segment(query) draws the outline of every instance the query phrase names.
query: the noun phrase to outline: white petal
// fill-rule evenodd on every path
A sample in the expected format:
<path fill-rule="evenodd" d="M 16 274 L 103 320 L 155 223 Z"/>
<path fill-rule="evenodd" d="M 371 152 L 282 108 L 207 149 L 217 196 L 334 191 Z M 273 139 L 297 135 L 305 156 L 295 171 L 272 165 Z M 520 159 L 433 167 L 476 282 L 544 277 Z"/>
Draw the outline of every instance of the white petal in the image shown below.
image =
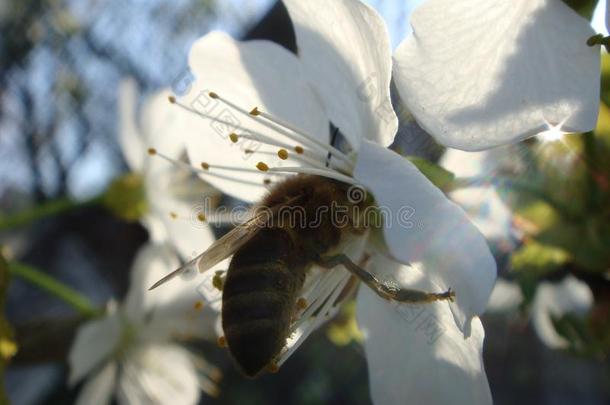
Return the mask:
<path fill-rule="evenodd" d="M 545 344 L 551 348 L 566 348 L 569 344 L 556 330 L 551 319 L 560 317 L 567 314 L 582 315 L 586 314 L 592 306 L 594 300 L 593 295 L 589 287 L 585 283 L 580 281 L 572 276 L 568 276 L 559 283 L 544 282 L 539 285 L 531 308 L 533 325 L 539 337 Z"/>
<path fill-rule="evenodd" d="M 451 199 L 456 202 L 468 213 L 469 217 L 487 239 L 496 242 L 502 242 L 509 246 L 513 245 L 514 231 L 512 224 L 512 213 L 499 196 L 494 187 L 488 184 L 484 184 L 480 186 L 472 186 L 455 191 L 450 194 Z M 450 148 L 442 157 L 440 164 L 452 172 L 458 177 L 477 177 L 491 181 L 498 170 L 496 155 L 489 152 L 466 152 Z"/>
<path fill-rule="evenodd" d="M 121 322 L 119 316 L 116 312 L 112 312 L 104 318 L 87 322 L 78 329 L 75 339 L 71 347 L 68 357 L 68 361 L 70 368 L 69 383 L 72 385 L 79 381 L 108 358 L 118 343 L 121 333 Z"/>
<path fill-rule="evenodd" d="M 451 313 L 446 303 L 438 303 L 421 305 L 399 304 L 389 302 L 380 298 L 368 288 L 360 286 L 357 314 L 359 326 L 363 333 L 373 404 L 386 405 L 411 403 L 416 404 L 491 404 L 492 400 L 483 364 L 482 353 L 484 331 L 479 318 L 473 319 L 471 337 L 465 338 L 453 321 Z M 425 290 L 432 288 L 431 283 L 415 273 L 405 269 L 401 283 L 410 287 Z"/>
<path fill-rule="evenodd" d="M 155 282 L 179 266 L 179 261 L 175 254 L 170 248 L 165 245 L 159 244 L 145 244 L 138 252 L 131 269 L 130 286 L 123 304 L 123 310 L 129 320 L 133 322 L 139 322 L 143 320 L 151 309 L 154 308 L 158 300 L 162 300 L 165 295 L 172 294 L 172 289 L 176 287 L 176 283 L 169 283 L 166 288 L 156 289 L 152 291 L 148 290 Z"/>
<path fill-rule="evenodd" d="M 358 156 L 354 177 L 372 192 L 378 205 L 384 214 L 384 236 L 389 252 L 394 258 L 403 263 L 421 262 L 427 277 L 441 290 L 454 289 L 457 301 L 451 306 L 458 325 L 468 335 L 470 318 L 484 311 L 496 277 L 496 264 L 484 238 L 468 218 L 462 209 L 452 202 L 407 160 L 394 152 L 369 142 L 364 142 Z"/>
<path fill-rule="evenodd" d="M 228 137 L 232 133 L 239 135 L 257 132 L 278 140 L 286 140 L 276 132 L 261 124 L 261 119 L 240 113 L 216 99 L 208 98 L 211 90 L 248 111 L 256 107 L 293 125 L 320 141 L 329 143 L 329 121 L 312 89 L 305 81 L 299 60 L 284 48 L 269 41 L 238 42 L 220 32 L 213 32 L 203 37 L 193 45 L 190 55 L 190 66 L 196 78 L 191 90 L 181 101 L 202 113 L 211 116 L 213 120 L 191 114 L 179 131 L 183 131 L 187 139 L 188 153 L 193 165 L 198 167 L 203 161 L 210 164 L 255 169 L 258 161 L 264 161 L 271 167 L 279 165 L 280 160 L 276 155 L 279 148 L 263 145 L 258 141 L 244 139 L 234 144 Z M 261 174 L 223 171 L 216 172 L 239 180 L 220 179 L 212 176 L 204 178 L 227 194 L 251 202 L 260 199 L 266 192 Z M 267 155 L 245 153 L 248 149 L 271 154 Z M 289 166 L 299 165 L 289 159 Z"/>
<path fill-rule="evenodd" d="M 517 283 L 508 281 L 499 278 L 496 282 L 488 303 L 487 312 L 495 312 L 499 313 L 504 312 L 511 312 L 516 310 L 523 301 L 523 295 L 519 286 Z"/>
<path fill-rule="evenodd" d="M 398 126 L 398 121 L 391 104 L 390 95 L 391 63 L 391 49 L 387 29 L 382 19 L 375 10 L 358 0 L 340 0 L 336 1 L 314 0 L 284 0 L 295 27 L 299 56 L 304 65 L 309 79 L 319 93 L 332 121 L 356 149 L 362 139 L 371 139 L 387 147 L 393 140 Z"/>
<path fill-rule="evenodd" d="M 147 345 L 133 351 L 123 365 L 123 371 L 119 379 L 118 397 L 119 405 L 145 405 L 153 403 L 158 405 L 171 404 L 191 405 L 198 402 L 200 395 L 197 372 L 188 352 L 176 345 Z"/>
<path fill-rule="evenodd" d="M 124 306 L 124 311 L 132 322 L 143 322 L 144 328 L 140 335 L 149 340 L 160 341 L 169 339 L 176 336 L 188 338 L 210 338 L 215 337 L 214 325 L 220 309 L 207 305 L 197 289 L 198 281 L 179 277 L 151 291 L 148 290 L 154 283 L 179 266 L 179 261 L 171 249 L 164 245 L 154 245 L 150 244 L 143 247 L 138 254 L 133 268 L 130 288 Z M 213 275 L 214 269 L 210 270 Z"/>
<path fill-rule="evenodd" d="M 609 33 L 610 31 L 610 0 L 607 0 L 606 3 L 606 28 Z"/>
<path fill-rule="evenodd" d="M 599 47 L 587 47 L 586 42 L 593 32 L 588 22 L 559 0 L 499 0 L 491 2 L 486 0 L 428 0 L 413 13 L 411 21 L 414 33 L 401 44 L 395 54 L 394 77 L 402 99 L 423 128 L 444 145 L 465 150 L 480 150 L 518 141 L 534 135 L 546 129 L 546 122 L 557 124 L 564 122 L 563 129 L 570 132 L 585 132 L 595 128 L 599 99 Z"/>
<path fill-rule="evenodd" d="M 89 404 L 104 405 L 109 404 L 112 398 L 116 380 L 117 366 L 115 362 L 111 362 L 106 365 L 90 379 L 85 384 L 81 390 L 76 401 L 76 405 L 91 405 Z"/>
<path fill-rule="evenodd" d="M 124 157 L 132 171 L 141 171 L 143 167 L 146 150 L 140 131 L 136 122 L 137 92 L 137 85 L 134 79 L 128 79 L 121 82 L 119 89 L 119 94 L 118 98 L 119 104 L 119 117 L 120 121 L 119 142 Z"/>

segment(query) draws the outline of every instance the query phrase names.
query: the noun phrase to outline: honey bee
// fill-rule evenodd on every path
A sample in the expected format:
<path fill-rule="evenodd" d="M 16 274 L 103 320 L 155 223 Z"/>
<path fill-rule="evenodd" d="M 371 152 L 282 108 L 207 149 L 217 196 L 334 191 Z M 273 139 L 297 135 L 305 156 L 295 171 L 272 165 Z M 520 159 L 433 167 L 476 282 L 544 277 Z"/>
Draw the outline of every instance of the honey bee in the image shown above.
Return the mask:
<path fill-rule="evenodd" d="M 264 207 L 249 221 L 235 228 L 217 241 L 206 251 L 189 263 L 165 277 L 150 288 L 155 288 L 194 265 L 202 272 L 208 270 L 227 257 L 233 255 L 222 286 L 222 326 L 227 347 L 238 368 L 248 377 L 254 377 L 273 366 L 275 360 L 285 346 L 298 308 L 297 304 L 308 274 L 314 266 L 326 269 L 342 266 L 383 298 L 403 302 L 428 302 L 453 299 L 454 293 L 450 290 L 443 293 L 432 293 L 400 288 L 393 284 L 383 282 L 342 253 L 342 249 L 350 239 L 365 236 L 368 224 L 362 216 L 371 214 L 374 202 L 371 197 L 355 199 L 350 196 L 350 184 L 320 176 L 300 174 L 286 179 L 274 185 L 258 207 Z M 332 207 L 344 207 L 341 223 L 334 216 Z"/>

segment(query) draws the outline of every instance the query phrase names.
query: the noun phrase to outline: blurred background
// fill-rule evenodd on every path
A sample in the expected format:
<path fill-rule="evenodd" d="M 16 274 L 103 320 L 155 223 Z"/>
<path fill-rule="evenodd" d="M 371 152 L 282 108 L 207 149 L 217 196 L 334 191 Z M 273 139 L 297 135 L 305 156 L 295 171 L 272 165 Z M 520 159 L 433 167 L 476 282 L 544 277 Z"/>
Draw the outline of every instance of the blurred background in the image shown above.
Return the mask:
<path fill-rule="evenodd" d="M 38 269 L 87 296 L 95 304 L 101 307 L 111 298 L 121 299 L 128 289 L 129 270 L 136 251 L 149 237 L 141 225 L 121 219 L 99 201 L 115 178 L 129 171 L 118 144 L 118 88 L 123 78 L 136 79 L 143 98 L 166 86 L 178 94 L 186 90 L 192 78 L 187 68 L 187 55 L 192 42 L 214 28 L 224 30 L 239 38 L 266 38 L 295 50 L 292 26 L 282 5 L 270 0 L 0 0 L 0 243 L 7 258 Z M 607 354 L 610 346 L 610 334 L 605 326 L 610 316 L 607 272 L 580 270 L 579 260 L 541 260 L 548 251 L 528 252 L 537 259 L 537 268 L 522 249 L 516 261 L 514 253 L 527 241 L 527 227 L 514 227 L 515 218 L 510 218 L 502 237 L 492 242 L 507 289 L 496 293 L 495 305 L 483 319 L 486 328 L 485 365 L 496 404 L 531 403 L 556 404 L 610 404 L 610 371 Z M 204 395 L 201 403 L 370 404 L 365 358 L 359 344 L 344 330 L 351 314 L 347 313 L 338 322 L 316 332 L 278 373 L 252 382 L 237 374 L 225 353 L 212 344 L 205 348 L 207 358 L 221 369 L 224 375 L 217 398 Z M 5 392 L 12 404 L 72 404 L 80 387 L 68 388 L 66 358 L 74 333 L 82 318 L 71 307 L 19 277 L 12 277 L 7 291 L 7 279 L 0 280 L 6 296 L 4 313 L 15 333 L 18 350 L 4 371 Z M 562 284 L 569 275 L 588 285 L 594 295 L 594 303 L 564 318 L 560 310 L 553 313 L 553 327 L 567 343 L 559 348 L 545 342 L 531 322 L 531 311 L 538 286 Z M 394 0 L 370 0 L 386 20 L 395 46 L 409 33 L 408 15 L 420 1 Z M 404 123 L 395 147 L 406 153 L 438 160 L 443 153 L 416 124 Z M 569 1 L 588 18 L 593 15 L 594 1 Z M 523 159 L 542 144 L 535 141 L 517 146 Z M 523 164 L 530 173 L 535 165 L 544 184 L 545 169 L 536 164 L 540 154 Z M 596 29 L 602 31 L 604 11 L 599 9 L 593 18 Z M 518 220 L 529 219 L 520 209 L 525 204 L 519 199 Z M 500 196 L 517 205 L 508 191 Z M 496 173 L 504 168 L 494 167 L 485 170 Z M 493 223 L 495 214 L 487 213 Z"/>

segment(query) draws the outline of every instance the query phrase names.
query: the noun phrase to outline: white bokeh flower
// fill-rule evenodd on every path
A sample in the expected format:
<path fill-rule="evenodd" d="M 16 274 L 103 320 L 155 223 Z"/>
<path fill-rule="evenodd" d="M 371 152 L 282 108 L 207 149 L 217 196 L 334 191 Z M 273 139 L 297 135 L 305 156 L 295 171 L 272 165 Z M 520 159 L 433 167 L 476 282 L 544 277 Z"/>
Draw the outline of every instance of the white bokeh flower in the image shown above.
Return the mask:
<path fill-rule="evenodd" d="M 595 128 L 599 104 L 600 46 L 588 47 L 586 42 L 594 33 L 588 21 L 581 17 L 560 0 L 427 0 L 415 10 L 411 18 L 413 33 L 398 48 L 395 54 L 394 77 L 401 98 L 420 125 L 443 145 L 464 150 L 480 150 L 518 141 L 533 136 L 547 128 L 547 123 L 553 124 L 564 123 L 563 130 L 570 132 L 586 132 Z"/>
<path fill-rule="evenodd" d="M 541 341 L 551 348 L 556 349 L 564 349 L 569 346 L 569 342 L 558 333 L 554 325 L 553 320 L 569 314 L 579 316 L 583 316 L 587 314 L 593 306 L 594 300 L 593 293 L 587 284 L 572 276 L 568 276 L 559 282 L 553 282 L 547 281 L 543 282 L 538 285 L 531 309 L 531 319 L 534 329 Z"/>
<path fill-rule="evenodd" d="M 181 159 L 185 153 L 184 145 L 180 138 L 182 132 L 176 131 L 169 138 L 165 129 L 175 126 L 182 111 L 171 111 L 167 109 L 167 99 L 170 90 L 162 90 L 150 97 L 142 107 L 141 114 L 136 114 L 137 100 L 137 88 L 134 80 L 129 79 L 122 82 L 120 87 L 119 100 L 120 123 L 119 140 L 123 154 L 131 170 L 142 175 L 148 208 L 147 214 L 142 218 L 142 222 L 149 232 L 152 241 L 159 243 L 168 242 L 177 249 L 183 260 L 190 258 L 204 246 L 206 241 L 214 240 L 210 227 L 204 225 L 197 219 L 198 209 L 205 210 L 204 201 L 209 201 L 219 193 L 205 182 L 194 176 L 187 170 L 157 159 L 151 159 L 148 150 L 152 148 L 159 148 L 175 159 Z M 139 115 L 141 124 L 136 119 Z"/>
<path fill-rule="evenodd" d="M 448 149 L 440 160 L 440 165 L 453 173 L 458 178 L 477 180 L 472 185 L 458 189 L 450 193 L 451 199 L 458 203 L 468 213 L 470 218 L 487 240 L 496 244 L 500 244 L 509 249 L 514 247 L 516 234 L 512 224 L 512 213 L 500 197 L 493 182 L 495 176 L 500 167 L 498 151 L 490 152 L 467 152 L 454 149 Z"/>
<path fill-rule="evenodd" d="M 68 358 L 70 369 L 69 383 L 74 384 L 86 379 L 77 400 L 77 404 L 109 404 L 114 396 L 120 405 L 147 404 L 197 404 L 202 389 L 212 396 L 217 393 L 216 383 L 220 375 L 219 371 L 200 356 L 179 345 L 176 339 L 215 339 L 215 326 L 219 312 L 204 307 L 200 296 L 187 281 L 179 280 L 163 289 L 150 292 L 148 287 L 168 270 L 179 265 L 179 259 L 168 246 L 157 244 L 151 244 L 143 247 L 138 254 L 132 270 L 130 288 L 123 303 L 111 305 L 106 315 L 102 318 L 90 321 L 79 328 Z"/>
<path fill-rule="evenodd" d="M 491 397 L 481 358 L 483 330 L 477 315 L 483 312 L 496 276 L 495 262 L 483 237 L 461 209 L 430 183 L 409 161 L 387 148 L 395 136 L 397 119 L 390 102 L 391 51 L 385 26 L 375 11 L 359 1 L 284 1 L 295 26 L 299 53 L 298 57 L 276 44 L 266 41 L 239 42 L 218 31 L 207 35 L 193 45 L 188 62 L 196 79 L 187 95 L 171 101 L 191 115 L 183 115 L 171 133 L 183 130 L 188 155 L 195 171 L 223 192 L 250 202 L 257 201 L 267 193 L 269 183 L 295 173 L 313 174 L 363 186 L 375 197 L 376 203 L 396 215 L 396 222 L 385 222 L 379 239 L 364 239 L 344 250 L 355 263 L 370 256 L 366 269 L 403 288 L 420 287 L 441 295 L 452 289 L 455 293 L 455 303 L 439 302 L 425 307 L 426 320 L 437 320 L 442 333 L 431 343 L 425 327 L 404 317 L 401 312 L 414 305 L 395 305 L 379 298 L 368 288 L 361 287 L 359 321 L 367 336 L 365 342 L 371 377 L 373 398 L 376 403 L 404 403 L 404 387 L 414 402 L 442 403 L 448 398 L 459 398 L 471 403 L 491 403 Z M 350 273 L 339 267 L 326 272 L 313 268 L 302 294 L 309 304 L 295 324 L 294 332 L 278 362 L 280 366 L 314 329 L 335 313 L 341 293 L 350 281 Z M 330 121 L 337 126 L 349 144 L 349 154 L 330 145 Z M 412 378 L 430 376 L 428 384 L 419 384 Z M 210 264 L 196 260 L 195 264 L 204 271 Z M 389 357 L 405 360 L 389 362 L 382 360 Z M 159 155 L 167 160 L 168 156 L 159 147 Z"/>

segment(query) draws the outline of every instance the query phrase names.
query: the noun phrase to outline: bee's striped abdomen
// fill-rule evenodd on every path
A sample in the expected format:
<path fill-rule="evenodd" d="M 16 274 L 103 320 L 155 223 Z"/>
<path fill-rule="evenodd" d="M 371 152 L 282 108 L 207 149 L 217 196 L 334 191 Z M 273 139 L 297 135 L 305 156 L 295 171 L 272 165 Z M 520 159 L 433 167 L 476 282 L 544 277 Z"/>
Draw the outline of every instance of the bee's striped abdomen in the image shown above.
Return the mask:
<path fill-rule="evenodd" d="M 232 356 L 246 375 L 255 376 L 272 362 L 284 346 L 296 304 L 297 295 L 301 289 L 305 278 L 305 261 L 296 254 L 294 243 L 287 233 L 279 229 L 264 229 L 238 251 L 232 258 L 223 289 L 222 304 L 222 321 L 225 338 Z"/>

